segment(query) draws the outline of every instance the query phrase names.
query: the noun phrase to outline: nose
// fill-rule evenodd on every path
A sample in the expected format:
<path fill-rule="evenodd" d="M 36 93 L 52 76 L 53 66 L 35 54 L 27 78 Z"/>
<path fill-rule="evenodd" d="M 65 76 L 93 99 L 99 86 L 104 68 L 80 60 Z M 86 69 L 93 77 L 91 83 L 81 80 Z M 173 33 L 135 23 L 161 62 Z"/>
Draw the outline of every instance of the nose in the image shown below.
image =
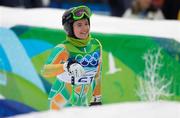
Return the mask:
<path fill-rule="evenodd" d="M 89 25 L 85 25 L 83 28 L 83 31 L 88 31 L 89 29 Z"/>

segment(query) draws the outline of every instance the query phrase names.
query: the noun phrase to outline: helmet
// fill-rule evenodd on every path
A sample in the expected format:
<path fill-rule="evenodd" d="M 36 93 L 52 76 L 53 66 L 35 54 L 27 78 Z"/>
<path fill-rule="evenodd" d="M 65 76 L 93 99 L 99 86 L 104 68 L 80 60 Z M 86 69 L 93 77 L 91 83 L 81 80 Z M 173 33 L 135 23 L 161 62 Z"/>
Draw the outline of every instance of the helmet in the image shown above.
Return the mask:
<path fill-rule="evenodd" d="M 74 7 L 69 9 L 66 11 L 65 12 L 62 17 L 62 25 L 63 25 L 65 30 L 68 35 L 72 37 L 77 37 L 74 35 L 73 28 L 73 23 L 78 20 L 85 18 L 87 18 L 90 26 L 90 19 L 89 19 L 91 15 L 91 10 L 86 6 L 77 6 L 79 7 Z"/>

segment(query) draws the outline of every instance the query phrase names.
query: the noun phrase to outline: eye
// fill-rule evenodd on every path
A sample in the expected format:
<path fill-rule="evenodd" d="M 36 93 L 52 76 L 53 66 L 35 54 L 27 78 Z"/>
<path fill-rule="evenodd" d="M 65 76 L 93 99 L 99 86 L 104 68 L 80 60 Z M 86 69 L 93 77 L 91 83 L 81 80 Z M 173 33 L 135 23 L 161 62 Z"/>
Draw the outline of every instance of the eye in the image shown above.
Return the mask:
<path fill-rule="evenodd" d="M 85 22 L 85 25 L 89 25 L 89 23 L 87 22 Z"/>
<path fill-rule="evenodd" d="M 80 23 L 78 23 L 77 26 L 80 27 L 83 25 Z"/>

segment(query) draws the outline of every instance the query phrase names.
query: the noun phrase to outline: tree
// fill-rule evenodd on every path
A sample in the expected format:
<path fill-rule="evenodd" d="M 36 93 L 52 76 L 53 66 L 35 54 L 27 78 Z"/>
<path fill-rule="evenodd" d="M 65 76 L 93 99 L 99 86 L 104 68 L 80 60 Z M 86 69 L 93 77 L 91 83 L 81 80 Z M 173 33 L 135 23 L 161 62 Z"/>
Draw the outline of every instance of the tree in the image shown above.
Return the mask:
<path fill-rule="evenodd" d="M 161 76 L 160 75 L 160 71 L 163 65 L 162 61 L 161 60 L 162 55 L 161 52 L 161 48 L 157 49 L 159 50 L 151 49 L 153 50 L 148 50 L 148 52 L 144 54 L 143 59 L 145 62 L 145 69 L 143 73 L 143 74 L 138 76 L 139 81 L 139 85 L 136 91 L 138 96 L 139 96 L 141 100 L 146 101 L 156 101 L 160 100 L 160 97 L 168 97 L 172 95 L 171 93 L 170 95 L 169 89 L 172 82 L 172 77 L 170 80 L 165 77 L 165 75 Z"/>

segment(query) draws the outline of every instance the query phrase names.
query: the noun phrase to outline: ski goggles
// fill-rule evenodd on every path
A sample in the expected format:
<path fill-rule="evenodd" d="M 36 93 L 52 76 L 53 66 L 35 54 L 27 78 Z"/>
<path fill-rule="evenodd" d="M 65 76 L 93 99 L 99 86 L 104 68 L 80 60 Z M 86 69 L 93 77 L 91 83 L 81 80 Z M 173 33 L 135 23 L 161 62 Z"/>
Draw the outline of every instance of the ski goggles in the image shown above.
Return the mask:
<path fill-rule="evenodd" d="M 91 15 L 92 14 L 90 9 L 88 7 L 84 6 L 78 6 L 80 7 L 75 7 L 71 12 L 73 15 L 73 19 L 76 20 L 82 19 L 84 16 L 85 15 L 89 18 Z"/>

